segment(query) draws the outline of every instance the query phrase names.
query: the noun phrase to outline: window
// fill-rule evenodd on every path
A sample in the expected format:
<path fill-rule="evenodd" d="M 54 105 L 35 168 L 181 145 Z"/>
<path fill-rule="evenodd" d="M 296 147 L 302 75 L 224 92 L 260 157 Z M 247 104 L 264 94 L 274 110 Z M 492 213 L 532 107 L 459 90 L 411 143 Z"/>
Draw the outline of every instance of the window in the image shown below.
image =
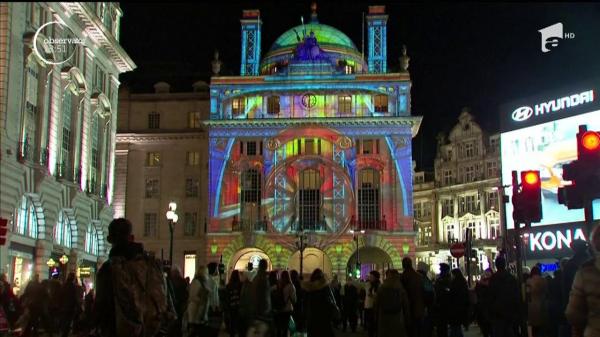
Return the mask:
<path fill-rule="evenodd" d="M 423 174 L 419 174 L 414 176 L 414 180 L 415 184 L 419 184 L 424 183 L 424 176 Z"/>
<path fill-rule="evenodd" d="M 467 195 L 465 196 L 461 196 L 459 199 L 459 209 L 461 214 L 467 213 L 473 213 L 479 211 L 479 208 L 478 199 L 477 195 Z"/>
<path fill-rule="evenodd" d="M 200 128 L 201 126 L 201 121 L 200 112 L 189 112 L 188 115 L 188 128 Z"/>
<path fill-rule="evenodd" d="M 486 162 L 487 168 L 487 172 L 488 178 L 491 178 L 498 177 L 498 172 L 497 163 L 496 161 Z"/>
<path fill-rule="evenodd" d="M 187 152 L 187 162 L 186 162 L 188 166 L 196 166 L 200 165 L 200 153 L 198 152 Z"/>
<path fill-rule="evenodd" d="M 498 210 L 499 209 L 498 202 L 498 193 L 497 191 L 493 191 L 491 192 L 487 192 L 487 205 L 488 209 Z"/>
<path fill-rule="evenodd" d="M 247 142 L 246 145 L 246 155 L 251 156 L 257 155 L 256 154 L 256 142 Z"/>
<path fill-rule="evenodd" d="M 452 199 L 442 199 L 442 218 L 446 216 L 454 216 L 454 200 Z"/>
<path fill-rule="evenodd" d="M 145 213 L 144 216 L 144 231 L 143 236 L 146 237 L 155 238 L 157 234 L 157 213 Z"/>
<path fill-rule="evenodd" d="M 374 108 L 375 112 L 388 112 L 388 96 L 386 95 L 375 95 L 374 98 Z"/>
<path fill-rule="evenodd" d="M 315 139 L 317 140 L 311 139 L 306 139 L 304 145 L 305 149 L 304 154 L 308 155 L 312 155 L 316 154 L 320 155 L 321 153 L 321 139 Z"/>
<path fill-rule="evenodd" d="M 269 96 L 267 100 L 267 113 L 270 114 L 279 114 L 280 110 L 280 97 L 278 96 Z"/>
<path fill-rule="evenodd" d="M 104 92 L 105 74 L 102 68 L 98 65 L 96 65 L 95 68 L 94 84 L 96 89 L 102 92 Z"/>
<path fill-rule="evenodd" d="M 67 248 L 71 248 L 72 246 L 71 224 L 69 219 L 65 212 L 60 212 L 58 221 L 54 229 L 54 241 L 55 243 Z"/>
<path fill-rule="evenodd" d="M 369 228 L 378 229 L 377 225 L 380 219 L 380 202 L 379 195 L 380 177 L 379 172 L 374 169 L 368 168 L 370 169 L 364 169 L 360 171 L 359 179 L 358 202 L 358 217 L 361 228 Z"/>
<path fill-rule="evenodd" d="M 235 116 L 246 113 L 245 112 L 245 99 L 244 97 L 240 97 L 238 98 L 234 98 L 232 101 L 232 114 Z"/>
<path fill-rule="evenodd" d="M 475 167 L 473 166 L 468 166 L 464 168 L 464 173 L 463 182 L 471 182 L 475 181 L 476 176 L 475 175 Z"/>
<path fill-rule="evenodd" d="M 259 171 L 255 169 L 250 169 L 243 172 L 241 176 L 241 188 L 240 201 L 241 207 L 240 211 L 241 215 L 241 219 L 243 223 L 253 224 L 259 220 L 260 220 L 261 194 L 261 175 Z"/>
<path fill-rule="evenodd" d="M 159 166 L 160 164 L 160 153 L 158 152 L 149 152 L 147 155 L 147 166 Z"/>
<path fill-rule="evenodd" d="M 194 236 L 196 232 L 197 222 L 197 214 L 196 212 L 190 213 L 192 212 L 187 212 L 185 213 L 184 234 L 186 236 Z"/>
<path fill-rule="evenodd" d="M 16 217 L 14 232 L 16 233 L 34 238 L 37 238 L 38 234 L 38 224 L 37 213 L 33 204 L 30 198 L 23 196 L 21 202 L 20 206 L 15 213 Z"/>
<path fill-rule="evenodd" d="M 348 95 L 338 96 L 338 110 L 340 114 L 351 114 L 352 112 L 352 97 Z"/>
<path fill-rule="evenodd" d="M 159 179 L 155 178 L 147 178 L 145 182 L 145 197 L 148 198 L 155 198 L 159 197 Z"/>
<path fill-rule="evenodd" d="M 421 246 L 425 246 L 429 244 L 431 239 L 432 233 L 432 231 L 431 226 L 427 225 L 422 225 L 418 227 L 418 237 L 419 243 Z"/>
<path fill-rule="evenodd" d="M 471 238 L 474 240 L 476 240 L 480 238 L 481 236 L 479 222 L 474 220 L 471 220 L 467 222 L 467 230 L 471 232 Z"/>
<path fill-rule="evenodd" d="M 363 141 L 362 154 L 375 154 L 379 153 L 379 139 L 374 140 L 370 139 L 368 139 Z"/>
<path fill-rule="evenodd" d="M 430 217 L 431 215 L 431 203 L 428 201 L 427 201 L 422 204 L 423 212 L 423 217 Z"/>
<path fill-rule="evenodd" d="M 453 223 L 450 223 L 446 225 L 446 231 L 448 242 L 452 242 L 455 241 L 456 237 L 455 231 L 455 227 Z"/>
<path fill-rule="evenodd" d="M 491 217 L 487 219 L 490 226 L 490 227 L 489 239 L 497 239 L 500 235 L 499 218 L 497 217 Z"/>
<path fill-rule="evenodd" d="M 198 197 L 199 191 L 199 180 L 196 178 L 186 178 L 185 185 L 186 197 Z"/>
<path fill-rule="evenodd" d="M 472 143 L 466 143 L 464 146 L 464 157 L 467 158 L 473 158 L 476 154 L 476 149 L 474 144 Z"/>
<path fill-rule="evenodd" d="M 38 118 L 38 88 L 39 84 L 38 80 L 39 76 L 39 67 L 36 61 L 30 61 L 25 69 L 26 73 L 26 93 L 25 110 L 23 126 L 23 136 L 22 140 L 24 144 L 21 155 L 23 158 L 32 159 L 30 156 L 35 146 L 37 146 L 36 133 Z"/>
<path fill-rule="evenodd" d="M 85 250 L 86 252 L 93 255 L 99 255 L 99 240 L 97 230 L 94 224 L 89 224 L 87 230 L 86 229 Z"/>
<path fill-rule="evenodd" d="M 354 67 L 351 65 L 346 64 L 345 66 L 344 64 L 344 73 L 347 74 L 353 74 L 354 72 Z"/>
<path fill-rule="evenodd" d="M 160 127 L 160 114 L 157 112 L 152 112 L 148 114 L 148 128 L 151 129 L 159 129 Z"/>
<path fill-rule="evenodd" d="M 62 131 L 61 154 L 60 168 L 58 172 L 60 176 L 64 176 L 68 170 L 70 163 L 70 157 L 72 137 L 72 99 L 73 101 L 71 89 L 67 89 L 64 93 L 62 104 L 63 116 Z"/>
<path fill-rule="evenodd" d="M 443 183 L 445 186 L 450 185 L 453 183 L 452 174 L 452 170 L 444 170 L 443 173 Z"/>
<path fill-rule="evenodd" d="M 298 205 L 299 225 L 306 230 L 315 230 L 319 229 L 321 196 L 320 192 L 321 182 L 319 171 L 312 169 L 307 169 L 300 172 L 299 193 L 298 199 L 299 201 Z"/>
<path fill-rule="evenodd" d="M 416 202 L 413 207 L 414 207 L 413 212 L 414 217 L 417 218 L 421 218 L 422 210 L 422 204 L 420 202 Z"/>
<path fill-rule="evenodd" d="M 490 153 L 497 153 L 499 149 L 499 138 L 490 138 Z"/>

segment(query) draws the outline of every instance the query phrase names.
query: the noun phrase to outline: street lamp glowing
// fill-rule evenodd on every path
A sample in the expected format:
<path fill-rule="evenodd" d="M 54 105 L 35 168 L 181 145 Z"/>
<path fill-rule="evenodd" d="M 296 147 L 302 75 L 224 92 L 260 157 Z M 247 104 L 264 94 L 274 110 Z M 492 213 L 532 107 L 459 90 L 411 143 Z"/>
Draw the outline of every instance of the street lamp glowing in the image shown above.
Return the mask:
<path fill-rule="evenodd" d="M 53 268 L 56 264 L 56 262 L 51 258 L 46 262 L 48 263 L 46 263 L 49 268 Z"/>
<path fill-rule="evenodd" d="M 169 205 L 169 209 L 173 211 L 176 211 L 177 205 L 175 202 L 170 202 Z"/>
<path fill-rule="evenodd" d="M 60 263 L 64 265 L 68 263 L 69 259 L 68 258 L 64 253 L 60 258 L 60 260 L 59 258 Z"/>

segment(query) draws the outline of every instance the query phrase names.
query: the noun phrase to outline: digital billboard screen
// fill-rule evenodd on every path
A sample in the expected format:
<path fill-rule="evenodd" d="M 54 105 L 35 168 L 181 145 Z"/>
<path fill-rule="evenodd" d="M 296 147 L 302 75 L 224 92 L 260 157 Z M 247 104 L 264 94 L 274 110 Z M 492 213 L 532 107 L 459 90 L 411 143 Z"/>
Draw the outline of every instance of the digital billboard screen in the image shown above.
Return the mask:
<path fill-rule="evenodd" d="M 558 203 L 557 189 L 565 185 L 562 176 L 562 166 L 577 159 L 577 143 L 576 136 L 579 125 L 587 125 L 588 130 L 600 130 L 600 108 L 593 111 L 512 130 L 501 134 L 502 181 L 504 185 L 510 185 L 512 181 L 511 171 L 539 170 L 542 181 L 542 199 L 543 217 L 541 222 L 531 224 L 537 226 L 584 221 L 584 209 L 567 210 L 567 207 Z M 513 204 L 509 202 L 506 206 L 506 217 L 508 230 L 514 228 L 514 223 L 512 218 Z M 600 200 L 595 200 L 594 205 L 594 219 L 600 219 Z M 506 188 L 505 192 L 507 196 L 512 196 L 512 188 Z"/>

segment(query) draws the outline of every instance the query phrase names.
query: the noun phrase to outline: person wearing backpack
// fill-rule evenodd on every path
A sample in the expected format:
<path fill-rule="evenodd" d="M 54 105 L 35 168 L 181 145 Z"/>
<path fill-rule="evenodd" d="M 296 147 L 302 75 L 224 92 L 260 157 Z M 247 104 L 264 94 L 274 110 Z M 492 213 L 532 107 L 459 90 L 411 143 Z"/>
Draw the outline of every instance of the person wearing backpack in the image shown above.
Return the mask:
<path fill-rule="evenodd" d="M 96 300 L 94 306 L 94 317 L 95 335 L 99 336 L 122 337 L 153 337 L 166 332 L 169 322 L 176 320 L 176 315 L 172 300 L 168 296 L 166 281 L 159 261 L 145 254 L 142 244 L 133 242 L 131 222 L 124 218 L 115 219 L 109 224 L 107 241 L 112 244 L 108 260 L 101 267 L 97 275 Z"/>
<path fill-rule="evenodd" d="M 411 316 L 409 300 L 406 292 L 402 284 L 402 280 L 398 271 L 394 269 L 386 270 L 386 278 L 383 283 L 378 289 L 373 306 L 374 313 L 377 318 L 377 337 L 408 337 L 407 326 L 411 321 Z"/>

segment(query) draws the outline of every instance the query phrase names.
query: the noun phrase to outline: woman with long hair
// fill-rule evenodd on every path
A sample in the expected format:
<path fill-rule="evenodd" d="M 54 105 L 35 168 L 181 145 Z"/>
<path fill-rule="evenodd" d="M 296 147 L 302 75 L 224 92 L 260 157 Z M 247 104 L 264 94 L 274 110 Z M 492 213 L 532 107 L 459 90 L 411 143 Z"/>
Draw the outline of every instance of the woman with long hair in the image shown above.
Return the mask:
<path fill-rule="evenodd" d="M 379 286 L 381 284 L 380 279 L 380 273 L 374 270 L 369 273 L 366 289 L 366 295 L 364 305 L 364 312 L 366 329 L 368 330 L 368 337 L 376 337 L 377 333 L 377 327 L 376 316 L 374 310 L 374 304 Z"/>
<path fill-rule="evenodd" d="M 304 306 L 305 292 L 301 285 L 301 280 L 298 271 L 292 270 L 290 274 L 291 281 L 294 286 L 296 293 L 296 301 L 293 308 L 292 316 L 295 322 L 296 326 L 296 331 L 302 334 L 306 331 L 305 328 L 306 314 L 305 316 Z"/>
<path fill-rule="evenodd" d="M 313 272 L 308 282 L 303 282 L 302 286 L 306 293 L 305 301 L 306 317 L 306 323 L 308 336 L 313 337 L 333 337 L 335 334 L 333 324 L 334 320 L 338 318 L 336 312 L 339 314 L 339 309 L 335 301 L 332 290 L 321 269 L 317 268 Z"/>
<path fill-rule="evenodd" d="M 275 317 L 277 333 L 277 337 L 287 337 L 287 333 L 289 328 L 289 321 L 293 311 L 294 305 L 296 301 L 296 291 L 291 279 L 288 271 L 281 271 L 280 277 L 277 291 L 279 292 L 282 299 L 283 305 L 282 309 L 277 313 Z"/>

